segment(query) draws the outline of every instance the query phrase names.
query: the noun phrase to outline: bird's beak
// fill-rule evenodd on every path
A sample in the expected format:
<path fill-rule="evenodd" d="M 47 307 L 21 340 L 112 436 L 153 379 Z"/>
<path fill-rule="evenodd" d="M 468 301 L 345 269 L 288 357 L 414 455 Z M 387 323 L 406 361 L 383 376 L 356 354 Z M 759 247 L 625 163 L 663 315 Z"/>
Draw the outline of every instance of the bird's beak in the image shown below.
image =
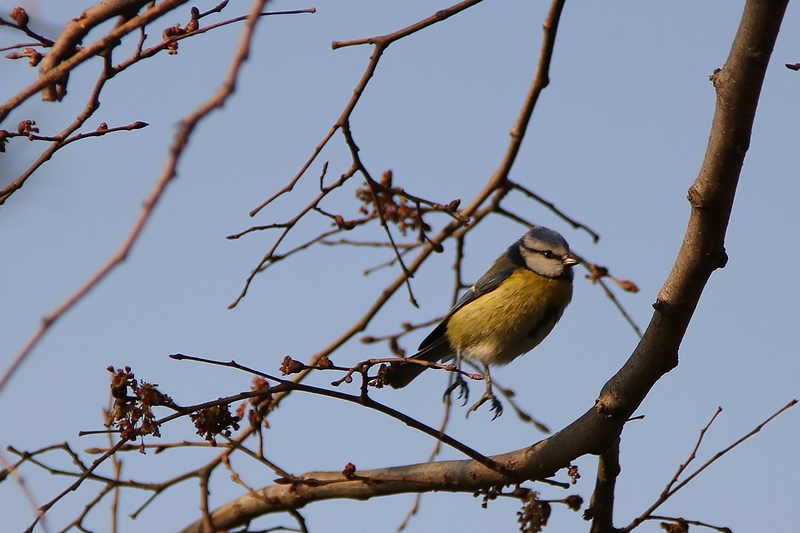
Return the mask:
<path fill-rule="evenodd" d="M 573 266 L 578 264 L 582 262 L 581 258 L 571 253 L 563 260 L 564 264 L 568 266 Z"/>

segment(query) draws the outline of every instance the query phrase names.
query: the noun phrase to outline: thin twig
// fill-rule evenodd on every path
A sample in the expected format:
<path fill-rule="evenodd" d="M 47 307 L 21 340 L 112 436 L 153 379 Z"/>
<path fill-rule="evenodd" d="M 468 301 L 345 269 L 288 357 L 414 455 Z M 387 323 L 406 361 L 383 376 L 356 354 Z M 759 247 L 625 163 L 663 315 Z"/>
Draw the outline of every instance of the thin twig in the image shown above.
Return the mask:
<path fill-rule="evenodd" d="M 0 17 L 0 26 L 9 27 L 20 31 L 26 34 L 27 36 L 37 40 L 39 42 L 27 46 L 37 46 L 52 47 L 55 42 L 35 32 L 29 28 L 27 24 L 21 25 L 6 20 Z"/>
<path fill-rule="evenodd" d="M 708 428 L 722 409 L 718 408 L 711 420 L 701 431 L 698 440 L 687 461 L 679 467 L 678 471 L 654 504 L 649 507 L 646 511 L 636 518 L 627 526 L 619 531 L 625 533 L 631 531 L 639 525 L 645 520 L 659 507 L 668 499 L 691 481 L 708 467 L 730 451 L 757 433 L 770 422 L 785 411 L 797 404 L 798 400 L 794 399 L 788 403 L 748 433 L 724 449 L 717 453 L 681 482 L 675 485 L 678 477 L 685 469 L 689 462 L 693 460 L 697 451 Z"/>
<path fill-rule="evenodd" d="M 120 439 L 115 447 L 113 447 L 107 452 L 95 460 L 72 484 L 48 502 L 43 505 L 39 508 L 39 514 L 25 531 L 25 533 L 31 533 L 49 509 L 68 494 L 77 489 L 94 471 L 101 464 L 115 453 L 118 447 L 123 445 L 128 441 L 125 439 Z"/>
<path fill-rule="evenodd" d="M 656 520 L 669 521 L 674 523 L 677 522 L 684 522 L 685 524 L 697 526 L 715 530 L 721 533 L 732 533 L 731 529 L 727 527 L 721 526 L 716 526 L 706 523 L 700 521 L 684 519 L 685 518 L 678 518 L 662 516 L 653 515 L 648 518 L 648 520 Z"/>
<path fill-rule="evenodd" d="M 595 243 L 599 241 L 600 235 L 587 226 L 575 220 L 556 207 L 554 203 L 546 200 L 532 191 L 518 183 L 509 180 L 508 184 L 511 188 L 519 191 L 546 207 L 560 218 L 576 229 L 581 229 L 587 232 L 593 239 Z"/>
<path fill-rule="evenodd" d="M 196 126 L 213 110 L 222 107 L 230 95 L 234 92 L 239 72 L 249 53 L 249 47 L 255 25 L 267 0 L 256 0 L 248 22 L 244 26 L 240 40 L 227 74 L 221 86 L 214 95 L 184 119 L 175 135 L 165 166 L 145 202 L 136 221 L 116 253 L 80 288 L 58 307 L 43 318 L 42 323 L 20 352 L 16 356 L 0 378 L 0 392 L 14 373 L 48 331 L 50 327 L 96 286 L 113 270 L 120 264 L 124 262 L 148 221 L 156 205 L 161 198 L 167 186 L 177 174 L 177 166 Z M 177 0 L 166 0 L 138 18 L 142 18 L 152 11 L 156 11 Z M 69 62 L 68 61 L 50 72 L 56 72 Z"/>
<path fill-rule="evenodd" d="M 251 391 L 188 407 L 181 408 L 175 413 L 159 419 L 156 424 L 161 425 L 172 420 L 193 412 L 213 406 L 228 404 L 250 398 L 290 391 L 298 391 L 337 399 L 361 405 L 376 410 L 428 435 L 443 442 L 491 470 L 505 476 L 511 476 L 510 472 L 504 467 L 457 440 L 405 414 L 361 394 L 354 395 L 307 385 L 284 379 L 250 368 L 233 361 L 219 361 L 181 354 L 174 354 L 169 357 L 175 360 L 186 360 L 233 368 L 259 376 L 278 383 L 275 387 L 255 391 Z"/>
<path fill-rule="evenodd" d="M 12 110 L 16 108 L 39 91 L 61 79 L 80 64 L 110 48 L 117 46 L 121 38 L 128 34 L 170 12 L 179 6 L 187 2 L 187 0 L 165 0 L 154 7 L 116 27 L 110 32 L 93 43 L 85 47 L 47 72 L 42 74 L 35 82 L 13 97 L 0 107 L 0 123 L 4 120 Z"/>

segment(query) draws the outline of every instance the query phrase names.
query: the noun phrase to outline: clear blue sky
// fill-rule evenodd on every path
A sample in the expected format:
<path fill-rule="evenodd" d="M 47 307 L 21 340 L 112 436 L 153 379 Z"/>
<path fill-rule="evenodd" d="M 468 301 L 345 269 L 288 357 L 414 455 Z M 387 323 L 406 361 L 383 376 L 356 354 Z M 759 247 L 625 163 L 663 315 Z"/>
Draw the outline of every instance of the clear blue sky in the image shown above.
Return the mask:
<path fill-rule="evenodd" d="M 391 258 L 386 251 L 319 248 L 280 263 L 256 280 L 238 308 L 226 309 L 276 235 L 265 231 L 231 242 L 225 236 L 259 224 L 285 221 L 314 193 L 324 160 L 331 180 L 346 171 L 350 160 L 341 136 L 335 137 L 292 194 L 251 219 L 247 213 L 291 179 L 339 115 L 369 60 L 370 46 L 331 50 L 330 42 L 372 36 L 402 28 L 450 4 L 407 0 L 402 2 L 273 2 L 271 10 L 316 6 L 317 14 L 263 19 L 234 97 L 197 130 L 173 182 L 128 260 L 51 330 L 0 397 L 0 446 L 27 450 L 66 440 L 77 450 L 106 444 L 105 437 L 76 437 L 79 430 L 100 429 L 109 391 L 107 365 L 131 365 L 139 378 L 156 383 L 182 405 L 245 391 L 248 375 L 166 358 L 172 352 L 230 359 L 274 373 L 285 354 L 305 361 L 353 323 L 397 274 L 396 267 L 364 277 L 362 271 Z M 708 77 L 727 57 L 744 2 L 715 1 L 631 2 L 568 2 L 561 21 L 549 86 L 543 93 L 511 176 L 602 234 L 598 244 L 521 196 L 508 203 L 522 215 L 563 233 L 577 253 L 640 285 L 641 293 L 618 296 L 641 327 L 647 326 L 655 299 L 680 246 L 689 212 L 686 194 L 702 161 L 716 97 Z M 792 267 L 800 262 L 797 146 L 800 139 L 800 75 L 782 64 L 800 62 L 800 8 L 791 3 L 768 72 L 727 236 L 728 266 L 711 277 L 680 351 L 680 365 L 661 380 L 623 433 L 614 525 L 623 526 L 654 502 L 717 407 L 724 407 L 698 456 L 700 463 L 743 435 L 800 392 L 800 360 L 796 341 L 800 285 Z M 36 329 L 39 320 L 82 284 L 117 249 L 163 166 L 176 123 L 217 89 L 242 26 L 234 25 L 180 43 L 178 56 L 158 55 L 108 82 L 100 109 L 85 129 L 146 121 L 149 128 L 77 142 L 54 157 L 0 209 L 0 366 L 4 367 Z M 390 46 L 352 119 L 353 133 L 373 176 L 392 168 L 397 186 L 434 201 L 470 200 L 498 165 L 537 61 L 546 2 L 488 2 Z M 543 345 L 492 376 L 517 392 L 519 404 L 555 430 L 590 408 L 603 384 L 627 358 L 638 339 L 597 287 L 578 276 L 572 306 Z M 798 496 L 800 417 L 796 407 L 709 469 L 663 507 L 658 514 L 696 519 L 737 531 L 788 531 Z M 265 445 L 269 458 L 291 472 L 391 466 L 425 461 L 433 440 L 375 413 L 322 398 L 296 395 L 271 416 Z M 492 501 L 486 511 L 469 495 L 430 494 L 408 530 L 516 531 L 516 501 Z M 444 313 L 451 299 L 453 244 L 412 281 L 421 309 L 414 309 L 400 290 L 366 332 L 378 336 Z M 371 532 L 393 532 L 414 500 L 412 495 L 361 502 L 323 502 L 303 510 L 311 531 L 351 532 L 366 524 Z M 134 521 L 127 518 L 149 495 L 129 490 L 122 493 L 121 531 L 174 531 L 198 518 L 198 484 L 192 480 L 163 494 Z M 454 414 L 450 434 L 487 454 L 522 448 L 545 436 L 508 413 L 493 422 L 486 410 L 465 419 L 460 408 Z M 32 99 L 1 126 L 12 131 L 22 119 L 34 119 L 44 135 L 59 132 L 81 109 L 102 63 L 95 59 L 71 75 L 68 98 L 59 106 Z M 436 426 L 441 419 L 444 373 L 428 372 L 406 389 L 376 391 L 376 398 Z M 497 217 L 476 230 L 468 243 L 464 275 L 472 282 L 525 228 Z M 124 455 L 124 478 L 158 481 L 199 466 L 212 450 Z M 43 0 L 24 3 L 37 27 L 51 36 L 90 2 Z M 4 531 L 22 531 L 34 516 L 17 485 L 9 480 L 0 485 L 0 522 Z M 29 165 L 45 145 L 15 139 L 0 156 L 0 184 L 4 185 Z M 0 61 L 0 97 L 4 101 L 36 78 L 26 61 Z M 99 489 L 90 483 L 48 512 L 51 532 L 72 520 Z M 29 467 L 21 471 L 33 495 L 43 504 L 71 482 Z M 591 496 L 596 458 L 578 459 L 582 480 L 570 491 L 541 486 L 543 497 Z M 341 366 L 388 354 L 385 346 L 351 342 L 332 357 Z M 231 500 L 243 491 L 220 469 L 213 479 L 212 506 Z M 242 457 L 233 463 L 254 488 L 268 485 L 275 476 Z M 550 526 L 554 531 L 585 531 L 580 515 L 556 506 Z M 354 181 L 325 204 L 328 210 L 355 216 Z M 309 217 L 286 244 L 297 244 L 330 227 L 323 217 Z M 164 443 L 193 438 L 189 422 L 181 420 L 162 429 Z M 155 43 L 164 27 L 188 19 L 188 7 L 148 29 Z M 87 523 L 97 531 L 109 529 L 105 505 Z M 264 527 L 294 524 L 288 516 L 273 516 L 258 522 Z M 231 2 L 226 17 L 243 14 L 249 2 Z M 0 46 L 20 41 L 16 35 L 0 27 Z M 347 237 L 370 239 L 381 234 L 370 229 Z M 308 381 L 323 386 L 334 378 L 326 373 Z M 424 331 L 404 344 L 412 350 Z M 67 457 L 47 459 L 68 468 Z M 639 530 L 661 531 L 656 521 Z M 16 4 L 2 1 L 2 14 Z M 442 458 L 461 458 L 447 449 Z"/>

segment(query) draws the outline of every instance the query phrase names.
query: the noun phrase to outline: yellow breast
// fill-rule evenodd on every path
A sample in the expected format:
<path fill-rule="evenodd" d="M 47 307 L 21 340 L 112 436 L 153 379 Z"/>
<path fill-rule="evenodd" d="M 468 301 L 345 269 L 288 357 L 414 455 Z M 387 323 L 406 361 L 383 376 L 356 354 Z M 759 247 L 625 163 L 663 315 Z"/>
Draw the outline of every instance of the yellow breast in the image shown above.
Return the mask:
<path fill-rule="evenodd" d="M 572 298 L 572 281 L 542 277 L 527 269 L 518 269 L 496 289 L 467 304 L 452 315 L 448 321 L 446 335 L 451 346 L 467 358 L 487 364 L 498 365 L 506 364 L 518 356 L 531 350 L 547 336 Z"/>

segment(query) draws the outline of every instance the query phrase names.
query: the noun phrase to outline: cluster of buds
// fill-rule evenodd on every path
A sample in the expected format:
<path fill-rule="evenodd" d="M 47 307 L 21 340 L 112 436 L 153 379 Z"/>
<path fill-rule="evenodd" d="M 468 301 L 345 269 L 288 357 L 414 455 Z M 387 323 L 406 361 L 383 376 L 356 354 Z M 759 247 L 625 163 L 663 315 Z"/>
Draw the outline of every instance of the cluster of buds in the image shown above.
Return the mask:
<path fill-rule="evenodd" d="M 270 428 L 266 417 L 272 405 L 272 393 L 266 392 L 264 395 L 256 396 L 241 404 L 237 410 L 237 416 L 241 421 L 246 416 L 251 427 L 258 427 L 262 425 L 266 428 Z M 269 382 L 263 377 L 258 376 L 253 379 L 251 390 L 255 391 L 268 391 L 270 387 Z M 247 405 L 251 405 L 251 409 L 247 411 Z"/>
<path fill-rule="evenodd" d="M 191 419 L 195 426 L 197 434 L 202 437 L 213 446 L 216 446 L 215 435 L 222 435 L 229 438 L 232 434 L 232 430 L 238 430 L 240 418 L 230 413 L 228 404 L 221 404 L 208 407 L 190 415 Z"/>
<path fill-rule="evenodd" d="M 39 128 L 35 127 L 36 122 L 33 120 L 22 120 L 18 125 L 17 130 L 20 135 L 26 136 L 30 138 L 34 134 L 39 133 Z"/>
<path fill-rule="evenodd" d="M 394 189 L 392 183 L 393 177 L 391 169 L 382 174 L 380 188 L 375 187 L 375 192 L 367 185 L 356 190 L 356 198 L 364 204 L 358 209 L 362 214 L 376 216 L 380 207 L 380 216 L 386 221 L 395 224 L 404 236 L 409 229 L 416 231 L 421 227 L 423 231 L 430 231 L 429 226 L 423 221 L 418 208 L 409 204 L 406 198 L 400 194 L 402 190 Z"/>
<path fill-rule="evenodd" d="M 162 34 L 163 39 L 169 43 L 167 45 L 168 55 L 176 55 L 178 52 L 178 42 L 173 38 L 180 36 L 199 30 L 199 25 L 200 11 L 195 7 L 191 7 L 191 19 L 184 28 L 178 23 L 165 29 Z"/>
<path fill-rule="evenodd" d="M 623 290 L 627 292 L 635 293 L 639 292 L 638 286 L 633 282 L 629 280 L 621 280 L 611 275 L 607 267 L 599 265 L 593 263 L 585 262 L 585 264 L 590 270 L 590 274 L 586 274 L 586 278 L 590 280 L 593 284 L 604 277 L 608 277 L 613 281 Z"/>
<path fill-rule="evenodd" d="M 572 485 L 576 485 L 581 476 L 578 471 L 578 466 L 576 465 L 570 465 L 569 469 L 568 470 L 568 476 L 570 477 Z"/>
<path fill-rule="evenodd" d="M 550 503 L 538 500 L 538 493 L 531 491 L 522 508 L 517 514 L 521 533 L 539 533 L 546 526 L 552 511 Z"/>
<path fill-rule="evenodd" d="M 21 59 L 27 57 L 29 58 L 29 65 L 33 67 L 37 66 L 41 61 L 44 55 L 32 48 L 26 47 L 22 49 L 22 53 L 14 52 L 7 53 L 5 57 L 9 59 Z"/>
<path fill-rule="evenodd" d="M 109 365 L 108 370 L 112 375 L 110 387 L 114 403 L 112 411 L 108 416 L 107 426 L 119 429 L 122 438 L 131 441 L 146 435 L 160 436 L 159 428 L 152 410 L 153 406 L 175 406 L 171 398 L 157 390 L 157 385 L 137 380 L 129 366 L 119 370 Z"/>

